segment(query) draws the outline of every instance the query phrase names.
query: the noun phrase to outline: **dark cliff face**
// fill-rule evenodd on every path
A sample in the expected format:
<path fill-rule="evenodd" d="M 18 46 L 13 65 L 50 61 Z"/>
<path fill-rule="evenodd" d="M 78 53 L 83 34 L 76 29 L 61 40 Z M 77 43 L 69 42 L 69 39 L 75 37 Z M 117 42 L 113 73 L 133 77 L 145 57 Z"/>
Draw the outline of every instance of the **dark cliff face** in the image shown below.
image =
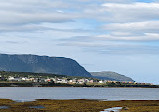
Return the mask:
<path fill-rule="evenodd" d="M 0 54 L 0 71 L 6 71 L 23 72 L 27 72 L 44 73 L 50 73 L 62 75 L 75 76 L 91 77 L 90 73 L 88 72 L 74 60 L 70 59 L 71 58 L 57 57 L 40 56 L 34 55 L 14 55 Z"/>
<path fill-rule="evenodd" d="M 133 82 L 135 81 L 130 78 L 123 75 L 119 74 L 115 72 L 107 71 L 103 71 L 105 72 L 91 72 L 91 75 L 96 78 L 107 80 L 116 81 L 125 81 L 130 82 L 128 81 Z"/>

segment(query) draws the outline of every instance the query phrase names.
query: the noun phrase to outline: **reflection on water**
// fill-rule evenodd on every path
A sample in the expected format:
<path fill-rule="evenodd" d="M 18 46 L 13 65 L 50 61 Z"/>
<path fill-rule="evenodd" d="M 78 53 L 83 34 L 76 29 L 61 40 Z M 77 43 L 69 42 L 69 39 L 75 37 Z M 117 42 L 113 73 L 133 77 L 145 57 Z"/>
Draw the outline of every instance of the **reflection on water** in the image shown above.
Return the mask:
<path fill-rule="evenodd" d="M 0 109 L 9 109 L 11 107 L 7 106 L 0 106 Z"/>
<path fill-rule="evenodd" d="M 40 105 L 38 106 L 30 106 L 30 108 L 39 109 L 44 109 L 45 107 Z"/>
<path fill-rule="evenodd" d="M 65 87 L 0 87 L 0 98 L 18 100 L 21 102 L 27 101 L 31 101 L 37 99 L 88 99 L 115 100 L 159 100 L 159 88 L 91 88 Z"/>
<path fill-rule="evenodd" d="M 102 112 L 121 112 L 119 111 L 123 108 L 121 107 L 112 107 L 114 108 L 110 108 L 103 110 L 105 111 L 99 111 Z"/>

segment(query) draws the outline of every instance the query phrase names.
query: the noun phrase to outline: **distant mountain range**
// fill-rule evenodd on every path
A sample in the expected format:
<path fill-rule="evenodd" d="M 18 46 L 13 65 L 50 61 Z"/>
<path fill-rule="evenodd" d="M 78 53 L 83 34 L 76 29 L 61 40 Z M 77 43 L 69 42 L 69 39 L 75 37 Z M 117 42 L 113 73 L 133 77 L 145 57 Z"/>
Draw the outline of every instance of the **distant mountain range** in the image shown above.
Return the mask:
<path fill-rule="evenodd" d="M 128 81 L 133 82 L 135 81 L 130 78 L 123 75 L 119 74 L 115 72 L 108 71 L 104 71 L 102 72 L 91 72 L 91 75 L 96 78 L 105 80 L 118 81 L 122 81 L 120 82 L 125 81 L 130 82 Z"/>
<path fill-rule="evenodd" d="M 123 75 L 113 72 L 93 72 L 89 73 L 89 72 L 85 70 L 85 68 L 80 65 L 74 60 L 69 58 L 61 57 L 52 57 L 46 56 L 30 55 L 16 55 L 0 54 L 0 71 L 4 71 L 19 72 L 24 72 L 43 73 L 48 73 L 62 75 L 73 76 L 90 77 L 94 77 L 100 79 L 108 80 L 123 81 L 133 81 L 132 79 Z"/>
<path fill-rule="evenodd" d="M 85 70 L 85 68 L 80 65 L 74 60 L 69 58 L 59 57 L 50 57 L 46 56 L 30 55 L 16 55 L 0 54 L 0 71 L 4 71 L 21 72 L 26 72 L 43 73 L 49 73 L 63 75 L 74 76 L 91 77 L 91 74 Z"/>

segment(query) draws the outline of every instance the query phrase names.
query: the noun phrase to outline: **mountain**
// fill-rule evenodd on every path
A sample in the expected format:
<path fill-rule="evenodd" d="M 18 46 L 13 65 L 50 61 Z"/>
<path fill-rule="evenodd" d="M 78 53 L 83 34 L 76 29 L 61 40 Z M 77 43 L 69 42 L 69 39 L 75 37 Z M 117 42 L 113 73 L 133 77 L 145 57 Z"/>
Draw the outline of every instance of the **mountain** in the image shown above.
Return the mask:
<path fill-rule="evenodd" d="M 91 72 L 91 75 L 96 78 L 104 80 L 118 81 L 124 81 L 129 82 L 133 82 L 135 81 L 130 78 L 123 75 L 119 74 L 115 72 L 108 71 L 104 71 L 102 72 Z"/>
<path fill-rule="evenodd" d="M 43 73 L 49 73 L 63 75 L 74 76 L 91 77 L 91 74 L 88 72 L 74 60 L 69 58 L 59 57 L 50 57 L 46 56 L 30 55 L 16 55 L 0 54 L 0 71 L 5 71 L 22 72 L 26 72 Z"/>

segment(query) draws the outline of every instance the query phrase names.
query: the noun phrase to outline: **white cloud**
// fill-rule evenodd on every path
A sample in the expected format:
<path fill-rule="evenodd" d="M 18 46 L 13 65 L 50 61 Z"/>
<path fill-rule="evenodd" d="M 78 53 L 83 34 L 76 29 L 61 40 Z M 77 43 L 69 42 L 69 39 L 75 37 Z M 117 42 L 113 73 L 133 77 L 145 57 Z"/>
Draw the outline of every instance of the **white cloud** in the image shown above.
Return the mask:
<path fill-rule="evenodd" d="M 4 12 L 0 11 L 0 15 L 2 16 L 0 19 L 0 24 L 26 24 L 35 23 L 48 22 L 52 22 L 56 23 L 61 22 L 68 22 L 73 21 L 71 20 L 77 16 L 71 15 L 73 16 L 68 16 L 69 14 L 53 13 L 23 13 L 7 12 L 7 14 L 4 10 Z"/>
<path fill-rule="evenodd" d="M 54 0 L 56 1 L 48 0 L 23 0 L 19 1 L 17 0 L 13 0 L 5 1 L 7 0 L 2 0 L 0 6 L 0 16 L 1 14 L 0 23 L 0 31 L 3 32 L 16 32 L 16 33 L 24 31 L 39 31 L 43 32 L 43 36 L 47 39 L 63 39 L 63 41 L 69 38 L 77 42 L 82 40 L 87 42 L 87 43 L 91 48 L 91 42 L 93 41 L 95 45 L 99 42 L 103 41 L 103 42 L 115 40 L 126 41 L 124 40 L 135 41 L 146 41 L 159 40 L 159 20 L 158 22 L 159 14 L 159 3 L 155 2 L 150 3 L 138 2 L 134 2 L 134 0 L 103 0 L 99 1 L 95 0 L 91 1 L 92 0 L 85 0 L 87 1 L 79 0 L 76 1 L 72 0 L 67 1 L 61 0 Z M 82 25 L 80 20 L 85 21 Z M 40 32 L 33 32 L 37 35 Z M 78 39 L 74 39 L 75 37 L 79 37 Z M 84 36 L 86 38 L 80 38 Z"/>
<path fill-rule="evenodd" d="M 153 19 L 158 18 L 159 10 L 159 4 L 157 3 L 131 3 L 130 0 L 125 0 L 130 4 L 126 4 L 119 0 L 111 1 L 107 1 L 103 0 L 100 4 L 97 4 L 98 1 L 94 0 L 94 2 L 86 4 L 77 2 L 72 2 L 72 3 L 64 1 L 63 0 L 59 1 L 55 0 L 55 1 L 48 0 L 42 1 L 44 0 L 33 0 L 35 1 L 27 0 L 29 1 L 25 0 L 20 1 L 14 0 L 5 1 L 3 0 L 0 5 L 0 14 L 2 17 L 0 21 L 0 23 L 5 23 L 3 24 L 12 23 L 20 23 L 39 22 L 64 22 L 75 19 L 80 18 L 85 18 L 96 19 L 104 21 L 120 22 L 133 21 L 140 21 L 148 19 Z M 60 11 L 61 12 L 66 12 L 64 13 L 56 13 Z M 114 2 L 115 3 L 110 3 L 110 2 Z M 69 12 L 68 14 L 68 10 L 70 10 Z"/>
<path fill-rule="evenodd" d="M 107 12 L 109 15 L 109 16 L 105 18 L 106 22 L 108 20 L 114 22 L 127 22 L 138 21 L 151 20 L 158 19 L 159 17 L 159 4 L 157 3 L 141 3 L 137 2 L 137 3 L 124 4 L 118 3 L 106 3 L 102 5 L 103 7 L 103 11 Z M 104 20 L 104 18 L 102 19 Z"/>
<path fill-rule="evenodd" d="M 158 32 L 159 30 L 159 21 L 145 21 L 143 22 L 137 22 L 123 23 L 115 23 L 104 25 L 103 29 L 104 28 L 106 30 L 114 31 L 118 31 L 125 32 L 123 31 L 130 32 L 142 32 L 140 33 L 149 32 Z"/>
<path fill-rule="evenodd" d="M 56 0 L 54 1 L 48 0 L 42 1 L 44 0 L 23 0 L 19 1 L 17 0 L 13 0 L 5 1 L 7 0 L 2 0 L 0 6 L 0 13 L 1 17 L 0 20 L 0 24 L 6 25 L 23 24 L 30 24 L 30 23 L 34 24 L 46 22 L 54 23 L 61 22 L 65 22 L 76 21 L 76 19 L 87 19 L 98 20 L 98 22 L 109 22 L 109 23 L 113 22 L 117 23 L 118 22 L 124 22 L 122 23 L 129 22 L 146 21 L 159 18 L 159 4 L 157 3 L 143 3 L 136 2 L 138 3 L 133 3 L 132 0 L 120 0 L 104 0 L 100 1 L 94 0 L 91 2 L 90 0 L 84 1 L 88 3 L 82 3 L 85 2 L 81 0 L 75 1 L 71 0 L 67 1 L 62 0 L 60 1 Z"/>
<path fill-rule="evenodd" d="M 6 1 L 2 0 L 0 4 L 0 13 L 1 17 L 0 20 L 0 24 L 28 24 L 32 23 L 49 22 L 65 22 L 72 21 L 75 17 L 76 19 L 77 15 L 68 13 L 59 13 L 58 10 L 60 9 L 64 9 L 70 7 L 71 7 L 69 3 L 63 1 L 59 1 L 55 0 L 55 1 L 48 0 L 42 1 L 44 0 L 22 0 L 20 1 L 16 0 L 12 0 Z"/>
<path fill-rule="evenodd" d="M 154 41 L 159 40 L 159 33 L 146 33 L 143 35 L 134 35 L 136 36 L 132 35 L 127 35 L 127 32 L 126 34 L 122 33 L 124 34 L 119 33 L 119 35 L 117 32 L 117 35 L 113 35 L 109 34 L 105 35 L 100 35 L 96 37 L 102 38 L 106 40 L 119 40 L 123 41 L 121 40 L 126 41 Z"/>

